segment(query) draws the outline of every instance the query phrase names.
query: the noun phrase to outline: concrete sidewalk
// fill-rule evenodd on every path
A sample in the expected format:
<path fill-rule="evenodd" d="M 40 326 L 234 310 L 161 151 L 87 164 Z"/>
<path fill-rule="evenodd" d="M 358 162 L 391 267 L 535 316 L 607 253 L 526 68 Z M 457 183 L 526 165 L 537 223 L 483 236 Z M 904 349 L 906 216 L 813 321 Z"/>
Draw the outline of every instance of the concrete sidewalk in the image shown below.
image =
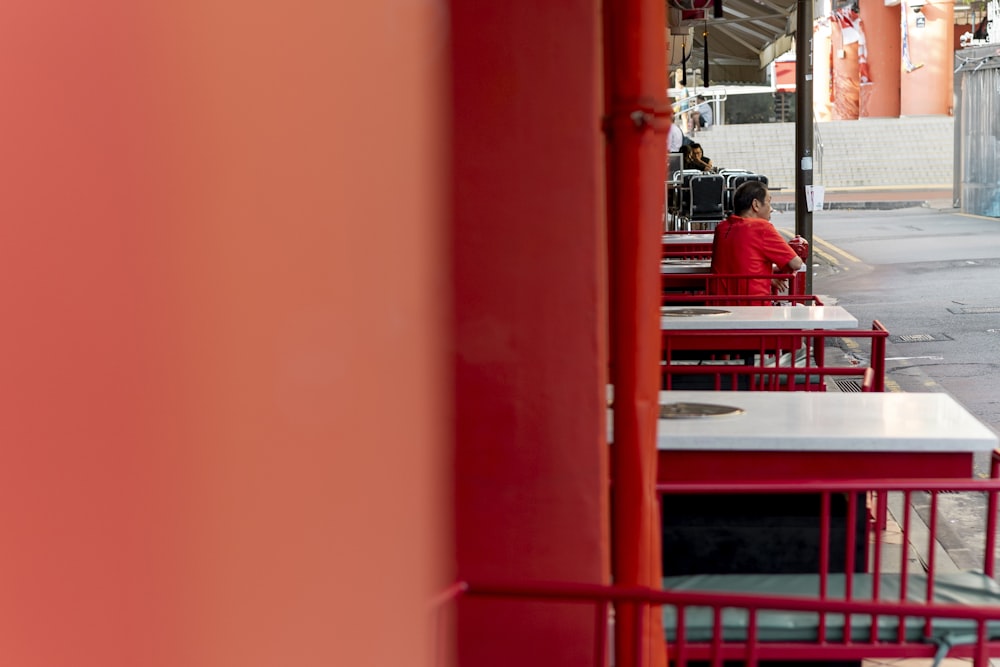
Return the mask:
<path fill-rule="evenodd" d="M 825 192 L 823 210 L 842 209 L 890 210 L 903 208 L 924 207 L 944 209 L 953 209 L 953 195 L 951 186 L 940 185 L 936 186 L 902 187 L 884 187 L 876 186 L 830 189 Z M 794 211 L 795 193 L 790 190 L 772 191 L 772 206 L 779 211 Z"/>

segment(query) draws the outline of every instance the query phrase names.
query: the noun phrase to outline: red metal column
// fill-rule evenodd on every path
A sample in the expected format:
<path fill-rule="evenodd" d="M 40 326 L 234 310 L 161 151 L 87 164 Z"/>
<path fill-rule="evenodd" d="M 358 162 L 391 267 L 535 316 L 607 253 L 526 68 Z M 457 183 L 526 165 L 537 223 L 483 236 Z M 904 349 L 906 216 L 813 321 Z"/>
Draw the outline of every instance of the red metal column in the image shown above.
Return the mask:
<path fill-rule="evenodd" d="M 665 168 L 665 135 L 671 105 L 664 95 L 667 87 L 663 3 L 656 0 L 611 0 L 605 5 L 606 107 L 608 139 L 608 191 L 611 285 L 612 381 L 615 387 L 613 466 L 613 572 L 615 584 L 661 587 L 660 531 L 659 508 L 656 492 L 656 436 L 658 393 L 660 276 L 658 271 Z M 665 665 L 664 640 L 657 613 L 635 614 L 633 610 L 621 610 L 616 617 L 616 659 L 618 665 Z M 634 633 L 638 622 L 646 623 L 643 641 L 637 647 Z"/>
<path fill-rule="evenodd" d="M 454 0 L 449 6 L 452 83 L 450 117 L 452 178 L 451 279 L 454 351 L 455 531 L 457 572 L 464 579 L 501 582 L 566 581 L 601 584 L 609 580 L 608 452 L 605 386 L 607 382 L 606 241 L 603 176 L 604 143 L 599 121 L 603 109 L 600 28 L 601 13 L 596 2 L 495 2 L 491 0 Z M 480 599 L 459 604 L 457 664 L 479 667 L 542 667 L 589 664 L 596 640 L 593 610 L 583 605 L 553 605 Z"/>

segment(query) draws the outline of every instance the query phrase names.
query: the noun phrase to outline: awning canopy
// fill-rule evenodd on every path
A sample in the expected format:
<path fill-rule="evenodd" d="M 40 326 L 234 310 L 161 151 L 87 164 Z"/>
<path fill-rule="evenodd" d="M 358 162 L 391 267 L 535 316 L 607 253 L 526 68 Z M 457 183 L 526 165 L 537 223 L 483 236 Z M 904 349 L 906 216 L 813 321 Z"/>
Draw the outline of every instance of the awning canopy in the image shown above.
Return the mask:
<path fill-rule="evenodd" d="M 719 19 L 712 18 L 712 7 L 702 10 L 707 18 L 703 20 L 682 20 L 682 10 L 673 8 L 667 13 L 671 35 L 670 61 L 671 69 L 682 67 L 682 58 L 686 56 L 685 69 L 704 69 L 704 45 L 707 38 L 708 48 L 709 78 L 703 83 L 763 83 L 766 78 L 766 67 L 776 58 L 793 48 L 793 36 L 796 26 L 796 0 L 723 0 L 723 17 Z M 675 7 L 682 3 L 672 2 Z"/>

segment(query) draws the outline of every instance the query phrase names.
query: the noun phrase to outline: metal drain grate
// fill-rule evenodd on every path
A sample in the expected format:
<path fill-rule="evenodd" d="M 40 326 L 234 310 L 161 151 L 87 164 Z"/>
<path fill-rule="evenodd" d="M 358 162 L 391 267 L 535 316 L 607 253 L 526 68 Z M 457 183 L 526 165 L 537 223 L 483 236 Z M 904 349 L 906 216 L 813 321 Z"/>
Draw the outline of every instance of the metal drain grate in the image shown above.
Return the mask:
<path fill-rule="evenodd" d="M 953 339 L 945 334 L 928 334 L 923 333 L 919 334 L 899 335 L 891 335 L 889 338 L 890 342 L 897 343 L 934 342 L 932 341 L 951 341 Z"/>
<path fill-rule="evenodd" d="M 949 311 L 954 314 L 981 314 L 1000 313 L 1000 306 L 995 306 L 993 307 L 972 307 L 952 308 L 948 308 Z"/>
<path fill-rule="evenodd" d="M 856 379 L 851 379 L 834 379 L 834 382 L 839 390 L 843 392 L 856 393 L 860 393 L 862 389 L 861 381 Z"/>

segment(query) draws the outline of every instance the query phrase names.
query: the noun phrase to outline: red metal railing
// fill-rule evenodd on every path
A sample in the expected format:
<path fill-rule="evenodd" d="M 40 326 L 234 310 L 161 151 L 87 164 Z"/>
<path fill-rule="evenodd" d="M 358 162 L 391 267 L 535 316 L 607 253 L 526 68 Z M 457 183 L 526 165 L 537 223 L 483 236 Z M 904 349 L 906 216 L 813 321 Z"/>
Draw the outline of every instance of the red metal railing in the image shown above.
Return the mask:
<path fill-rule="evenodd" d="M 742 295 L 694 294 L 664 294 L 661 299 L 662 307 L 700 306 L 714 307 L 723 302 L 732 302 L 727 305 L 751 305 L 760 300 L 760 296 Z M 773 296 L 774 304 L 786 305 L 821 306 L 826 305 L 818 295 L 806 294 L 782 294 Z M 794 274 L 779 274 L 775 277 L 786 278 Z"/>
<path fill-rule="evenodd" d="M 1000 623 L 1000 608 L 937 603 L 932 605 L 911 602 L 822 600 L 780 595 L 657 591 L 650 589 L 552 582 L 532 584 L 461 582 L 459 596 L 473 598 L 518 599 L 536 602 L 577 602 L 595 606 L 595 636 L 604 638 L 596 641 L 592 661 L 586 664 L 596 667 L 608 667 L 608 630 L 613 621 L 611 609 L 630 604 L 639 609 L 668 606 L 677 609 L 677 619 L 683 619 L 691 608 L 706 608 L 712 611 L 715 628 L 714 638 L 709 643 L 697 644 L 686 641 L 682 629 L 667 649 L 672 664 L 682 667 L 693 661 L 708 661 L 715 667 L 729 660 L 740 661 L 751 667 L 763 660 L 806 661 L 857 660 L 880 658 L 934 658 L 946 644 L 949 657 L 973 658 L 975 667 L 989 667 L 989 659 L 1000 655 L 1000 641 L 991 638 L 989 623 Z M 914 617 L 932 625 L 935 620 L 953 619 L 967 622 L 975 627 L 975 640 L 958 645 L 947 645 L 948 637 L 936 641 L 852 641 L 848 643 L 820 642 L 761 642 L 758 631 L 758 620 L 761 612 L 800 612 L 825 617 L 829 615 L 860 615 L 901 620 Z M 722 641 L 722 613 L 727 609 L 745 611 L 748 615 L 746 640 L 741 641 Z M 635 640 L 638 645 L 644 629 L 640 620 L 635 629 Z M 644 667 L 642 652 L 637 650 L 634 667 Z M 434 663 L 443 667 L 443 661 Z"/>
<path fill-rule="evenodd" d="M 698 243 L 690 244 L 663 244 L 662 259 L 677 259 L 710 261 L 712 254 L 711 246 L 707 249 L 699 247 Z"/>
<path fill-rule="evenodd" d="M 661 388 L 676 389 L 680 378 L 701 378 L 701 388 L 719 390 L 724 388 L 766 391 L 826 391 L 828 378 L 858 378 L 860 390 L 884 392 L 886 367 L 885 358 L 888 330 L 876 319 L 869 330 L 840 330 L 822 331 L 803 329 L 777 331 L 769 329 L 741 330 L 679 330 L 663 331 L 662 338 Z M 830 339 L 860 339 L 869 341 L 868 365 L 829 365 L 826 358 L 826 345 Z M 690 357 L 692 352 L 703 353 L 698 360 L 677 358 L 683 356 Z"/>
<path fill-rule="evenodd" d="M 670 302 L 680 295 L 697 295 L 716 303 L 731 305 L 743 302 L 747 305 L 760 305 L 762 297 L 757 295 L 751 299 L 743 299 L 744 295 L 723 293 L 745 291 L 749 281 L 785 281 L 788 290 L 780 292 L 772 288 L 772 300 L 782 300 L 788 295 L 802 295 L 806 293 L 806 271 L 798 271 L 791 273 L 745 274 L 687 273 L 661 273 L 661 286 L 664 303 Z M 671 255 L 664 255 L 664 258 L 675 257 L 681 259 L 699 260 L 704 261 L 704 257 L 682 252 L 678 255 L 673 255 L 678 251 L 671 251 Z M 719 285 L 734 284 L 745 288 L 722 290 Z"/>
<path fill-rule="evenodd" d="M 594 606 L 594 643 L 591 666 L 607 667 L 609 652 L 609 632 L 616 610 L 627 604 L 642 612 L 651 607 L 666 607 L 671 624 L 664 627 L 670 659 L 680 667 L 695 659 L 720 667 L 724 660 L 736 660 L 752 666 L 763 660 L 808 661 L 949 656 L 974 658 L 976 667 L 986 667 L 991 656 L 1000 656 L 1000 587 L 988 587 L 993 597 L 988 604 L 959 604 L 944 602 L 934 595 L 939 566 L 934 554 L 939 534 L 937 516 L 939 495 L 960 492 L 985 494 L 983 573 L 992 580 L 994 573 L 1000 456 L 993 452 L 990 480 L 956 479 L 807 481 L 796 482 L 684 483 L 658 486 L 667 501 L 678 495 L 731 493 L 774 494 L 821 494 L 819 594 L 776 594 L 733 591 L 663 590 L 565 582 L 458 582 L 435 601 L 433 612 L 439 617 L 464 598 L 517 599 L 539 602 L 577 602 Z M 830 511 L 832 496 L 845 494 L 850 499 L 861 493 L 876 494 L 902 493 L 902 548 L 897 572 L 891 574 L 885 566 L 881 533 L 869 518 L 865 523 L 872 535 L 865 555 L 867 573 L 855 573 L 854 545 L 847 539 L 844 573 L 831 575 L 827 554 L 833 530 Z M 807 638 L 783 639 L 760 635 L 772 612 L 796 613 L 797 622 L 809 624 L 813 634 Z M 920 594 L 908 594 L 909 562 L 906 545 L 922 541 L 926 544 L 926 581 Z M 924 538 L 918 538 L 910 506 L 914 493 L 929 493 L 930 512 Z M 962 622 L 963 639 L 936 630 L 950 620 Z M 888 577 L 898 577 L 899 596 L 884 593 L 880 585 Z M 639 612 L 633 638 L 638 647 L 644 629 L 640 621 L 647 615 Z M 853 535 L 858 512 L 849 511 L 844 530 Z M 863 577 L 871 584 L 870 594 L 856 594 L 857 580 Z M 738 613 L 746 623 L 735 631 L 725 623 Z M 832 592 L 830 576 L 843 577 L 843 592 Z M 642 667 L 642 653 L 637 650 L 635 664 L 621 667 Z M 698 626 L 698 618 L 704 619 L 707 608 L 711 622 Z M 689 636 L 708 629 L 709 637 Z"/>
<path fill-rule="evenodd" d="M 814 659 L 821 655 L 827 659 L 859 659 L 869 657 L 920 657 L 928 654 L 927 646 L 906 634 L 906 617 L 913 616 L 923 619 L 923 636 L 933 636 L 935 618 L 960 618 L 975 623 L 975 641 L 965 647 L 954 647 L 952 655 L 977 658 L 977 664 L 985 665 L 987 655 L 1000 655 L 1000 643 L 990 638 L 1000 638 L 1000 625 L 987 629 L 986 621 L 1000 621 L 1000 587 L 995 590 L 989 605 L 965 606 L 944 604 L 935 596 L 939 570 L 937 559 L 939 530 L 939 498 L 959 492 L 981 493 L 986 496 L 983 537 L 982 573 L 992 580 L 995 574 L 998 480 L 998 452 L 993 452 L 990 480 L 850 480 L 830 482 L 673 483 L 657 487 L 668 501 L 671 496 L 701 494 L 821 494 L 818 582 L 818 598 L 811 599 L 812 610 L 819 612 L 815 641 L 764 643 L 751 632 L 745 641 L 724 641 L 720 609 L 732 607 L 775 610 L 780 607 L 763 605 L 738 591 L 726 594 L 728 602 L 714 608 L 712 641 L 693 642 L 686 640 L 683 614 L 678 612 L 671 653 L 683 665 L 685 659 L 709 660 L 750 658 L 783 660 Z M 870 494 L 874 506 L 891 491 L 902 495 L 900 562 L 887 565 L 883 555 L 883 539 L 871 516 L 867 521 L 869 540 L 864 564 L 855 563 L 859 493 Z M 831 584 L 830 549 L 833 528 L 831 498 L 846 495 L 848 507 L 844 523 L 844 563 L 842 577 L 843 591 L 835 595 Z M 916 598 L 909 591 L 912 577 L 908 547 L 923 547 L 925 572 L 922 595 Z M 916 529 L 911 508 L 914 493 L 927 493 L 929 508 L 926 526 Z M 898 577 L 898 599 L 885 600 L 881 586 L 890 577 Z M 867 635 L 859 637 L 851 623 L 851 616 L 870 615 Z M 828 623 L 832 611 L 841 613 L 843 631 L 838 640 L 830 631 Z M 880 628 L 888 618 L 894 622 L 895 637 L 886 637 Z M 859 578 L 870 585 L 870 596 L 856 596 Z M 865 573 L 856 572 L 862 564 Z"/>

